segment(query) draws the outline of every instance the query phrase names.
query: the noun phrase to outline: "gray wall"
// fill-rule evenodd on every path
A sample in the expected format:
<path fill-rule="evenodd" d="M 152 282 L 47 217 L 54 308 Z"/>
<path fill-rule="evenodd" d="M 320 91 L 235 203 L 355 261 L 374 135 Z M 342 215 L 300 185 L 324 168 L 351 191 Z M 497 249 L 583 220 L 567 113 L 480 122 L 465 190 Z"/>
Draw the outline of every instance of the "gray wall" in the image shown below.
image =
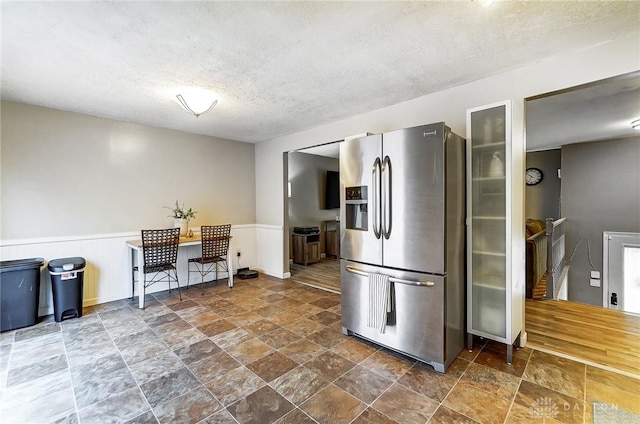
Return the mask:
<path fill-rule="evenodd" d="M 290 234 L 294 226 L 318 226 L 322 229 L 322 221 L 335 219 L 339 214 L 339 209 L 325 210 L 324 205 L 326 170 L 339 171 L 339 159 L 296 152 L 291 152 L 288 159 L 288 176 L 292 186 L 292 195 L 289 199 L 289 222 Z M 321 252 L 324 252 L 324 237 L 321 237 Z"/>
<path fill-rule="evenodd" d="M 534 186 L 526 186 L 525 195 L 526 208 L 525 209 L 525 218 L 532 218 L 544 220 L 547 218 L 552 218 L 556 219 L 560 217 L 560 204 L 561 186 L 557 171 L 561 166 L 561 149 L 533 152 L 527 152 L 526 157 L 526 168 L 533 167 L 540 169 L 543 173 L 543 177 L 542 182 Z"/>
<path fill-rule="evenodd" d="M 143 228 L 174 226 L 163 206 L 175 204 L 176 199 L 199 212 L 189 226 L 220 223 L 255 224 L 255 145 L 240 142 L 122 122 L 35 106 L 3 101 L 1 105 L 1 239 L 12 239 L 84 235 L 137 231 Z"/>
<path fill-rule="evenodd" d="M 604 231 L 640 232 L 640 137 L 586 143 L 571 144 L 562 147 L 562 215 L 568 218 L 567 233 L 567 253 L 570 255 L 579 239 L 586 235 L 590 241 L 592 262 L 597 270 L 602 272 L 602 237 Z M 590 270 L 586 242 L 582 242 L 572 261 L 569 276 L 569 300 L 598 305 L 602 305 L 602 288 L 589 287 Z"/>

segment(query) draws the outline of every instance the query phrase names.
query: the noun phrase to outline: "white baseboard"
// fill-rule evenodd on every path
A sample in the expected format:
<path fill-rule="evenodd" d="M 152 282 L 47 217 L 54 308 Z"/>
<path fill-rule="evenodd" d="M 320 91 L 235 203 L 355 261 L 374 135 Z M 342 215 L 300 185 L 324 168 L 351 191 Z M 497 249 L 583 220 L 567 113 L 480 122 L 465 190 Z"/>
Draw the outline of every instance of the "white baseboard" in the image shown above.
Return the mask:
<path fill-rule="evenodd" d="M 269 270 L 262 268 L 256 267 L 255 269 L 261 273 L 277 278 L 281 279 L 290 278 L 284 276 L 290 273 L 279 273 Z"/>

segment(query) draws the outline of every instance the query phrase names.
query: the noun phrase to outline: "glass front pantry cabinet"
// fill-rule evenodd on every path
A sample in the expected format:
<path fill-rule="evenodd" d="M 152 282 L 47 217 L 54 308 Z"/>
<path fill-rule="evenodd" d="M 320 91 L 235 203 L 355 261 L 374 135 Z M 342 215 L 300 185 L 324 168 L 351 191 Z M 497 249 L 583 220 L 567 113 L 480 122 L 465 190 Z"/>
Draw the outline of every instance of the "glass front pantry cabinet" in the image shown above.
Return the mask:
<path fill-rule="evenodd" d="M 523 111 L 520 105 L 513 101 L 506 101 L 467 110 L 467 314 L 468 348 L 472 349 L 473 335 L 479 336 L 506 344 L 507 350 L 507 362 L 511 364 L 514 344 L 519 337 L 524 337 L 523 330 L 525 281 L 524 200 L 524 166 Z"/>

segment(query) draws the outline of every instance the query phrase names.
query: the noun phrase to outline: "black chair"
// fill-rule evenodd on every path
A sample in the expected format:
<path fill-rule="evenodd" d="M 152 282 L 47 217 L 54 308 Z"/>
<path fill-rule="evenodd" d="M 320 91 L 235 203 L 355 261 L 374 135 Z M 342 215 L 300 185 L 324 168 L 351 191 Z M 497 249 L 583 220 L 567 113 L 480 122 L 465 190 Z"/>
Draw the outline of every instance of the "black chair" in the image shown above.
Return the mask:
<path fill-rule="evenodd" d="M 180 300 L 181 298 L 180 286 L 176 268 L 180 228 L 172 228 L 170 229 L 148 230 L 142 230 L 143 264 L 143 270 L 144 286 L 146 288 L 157 282 L 168 282 L 169 288 L 169 294 L 171 291 L 171 282 L 175 281 L 178 289 Z M 151 278 L 147 281 L 147 274 L 152 274 Z M 134 271 L 138 271 L 138 267 L 134 267 Z"/>
<path fill-rule="evenodd" d="M 229 272 L 227 261 L 228 255 L 231 224 L 214 226 L 201 226 L 201 257 L 193 258 L 188 260 L 188 280 L 187 289 L 189 286 L 191 273 L 198 273 L 201 277 L 201 288 L 204 289 L 204 277 L 211 272 L 215 272 L 215 281 L 218 281 L 218 265 L 224 271 Z M 196 269 L 192 270 L 192 263 Z"/>

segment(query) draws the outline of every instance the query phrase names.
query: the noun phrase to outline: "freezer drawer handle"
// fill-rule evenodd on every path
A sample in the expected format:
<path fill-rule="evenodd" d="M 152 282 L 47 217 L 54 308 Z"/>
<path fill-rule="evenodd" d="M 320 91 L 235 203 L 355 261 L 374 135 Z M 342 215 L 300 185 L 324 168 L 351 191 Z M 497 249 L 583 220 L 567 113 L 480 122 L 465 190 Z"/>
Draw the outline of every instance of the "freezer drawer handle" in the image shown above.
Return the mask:
<path fill-rule="evenodd" d="M 435 282 L 431 281 L 417 281 L 407 280 L 391 277 L 389 279 L 390 282 L 409 285 L 418 286 L 422 286 L 431 287 L 435 286 Z M 366 277 L 370 274 L 360 269 L 358 269 L 347 265 L 346 270 L 349 272 Z"/>

